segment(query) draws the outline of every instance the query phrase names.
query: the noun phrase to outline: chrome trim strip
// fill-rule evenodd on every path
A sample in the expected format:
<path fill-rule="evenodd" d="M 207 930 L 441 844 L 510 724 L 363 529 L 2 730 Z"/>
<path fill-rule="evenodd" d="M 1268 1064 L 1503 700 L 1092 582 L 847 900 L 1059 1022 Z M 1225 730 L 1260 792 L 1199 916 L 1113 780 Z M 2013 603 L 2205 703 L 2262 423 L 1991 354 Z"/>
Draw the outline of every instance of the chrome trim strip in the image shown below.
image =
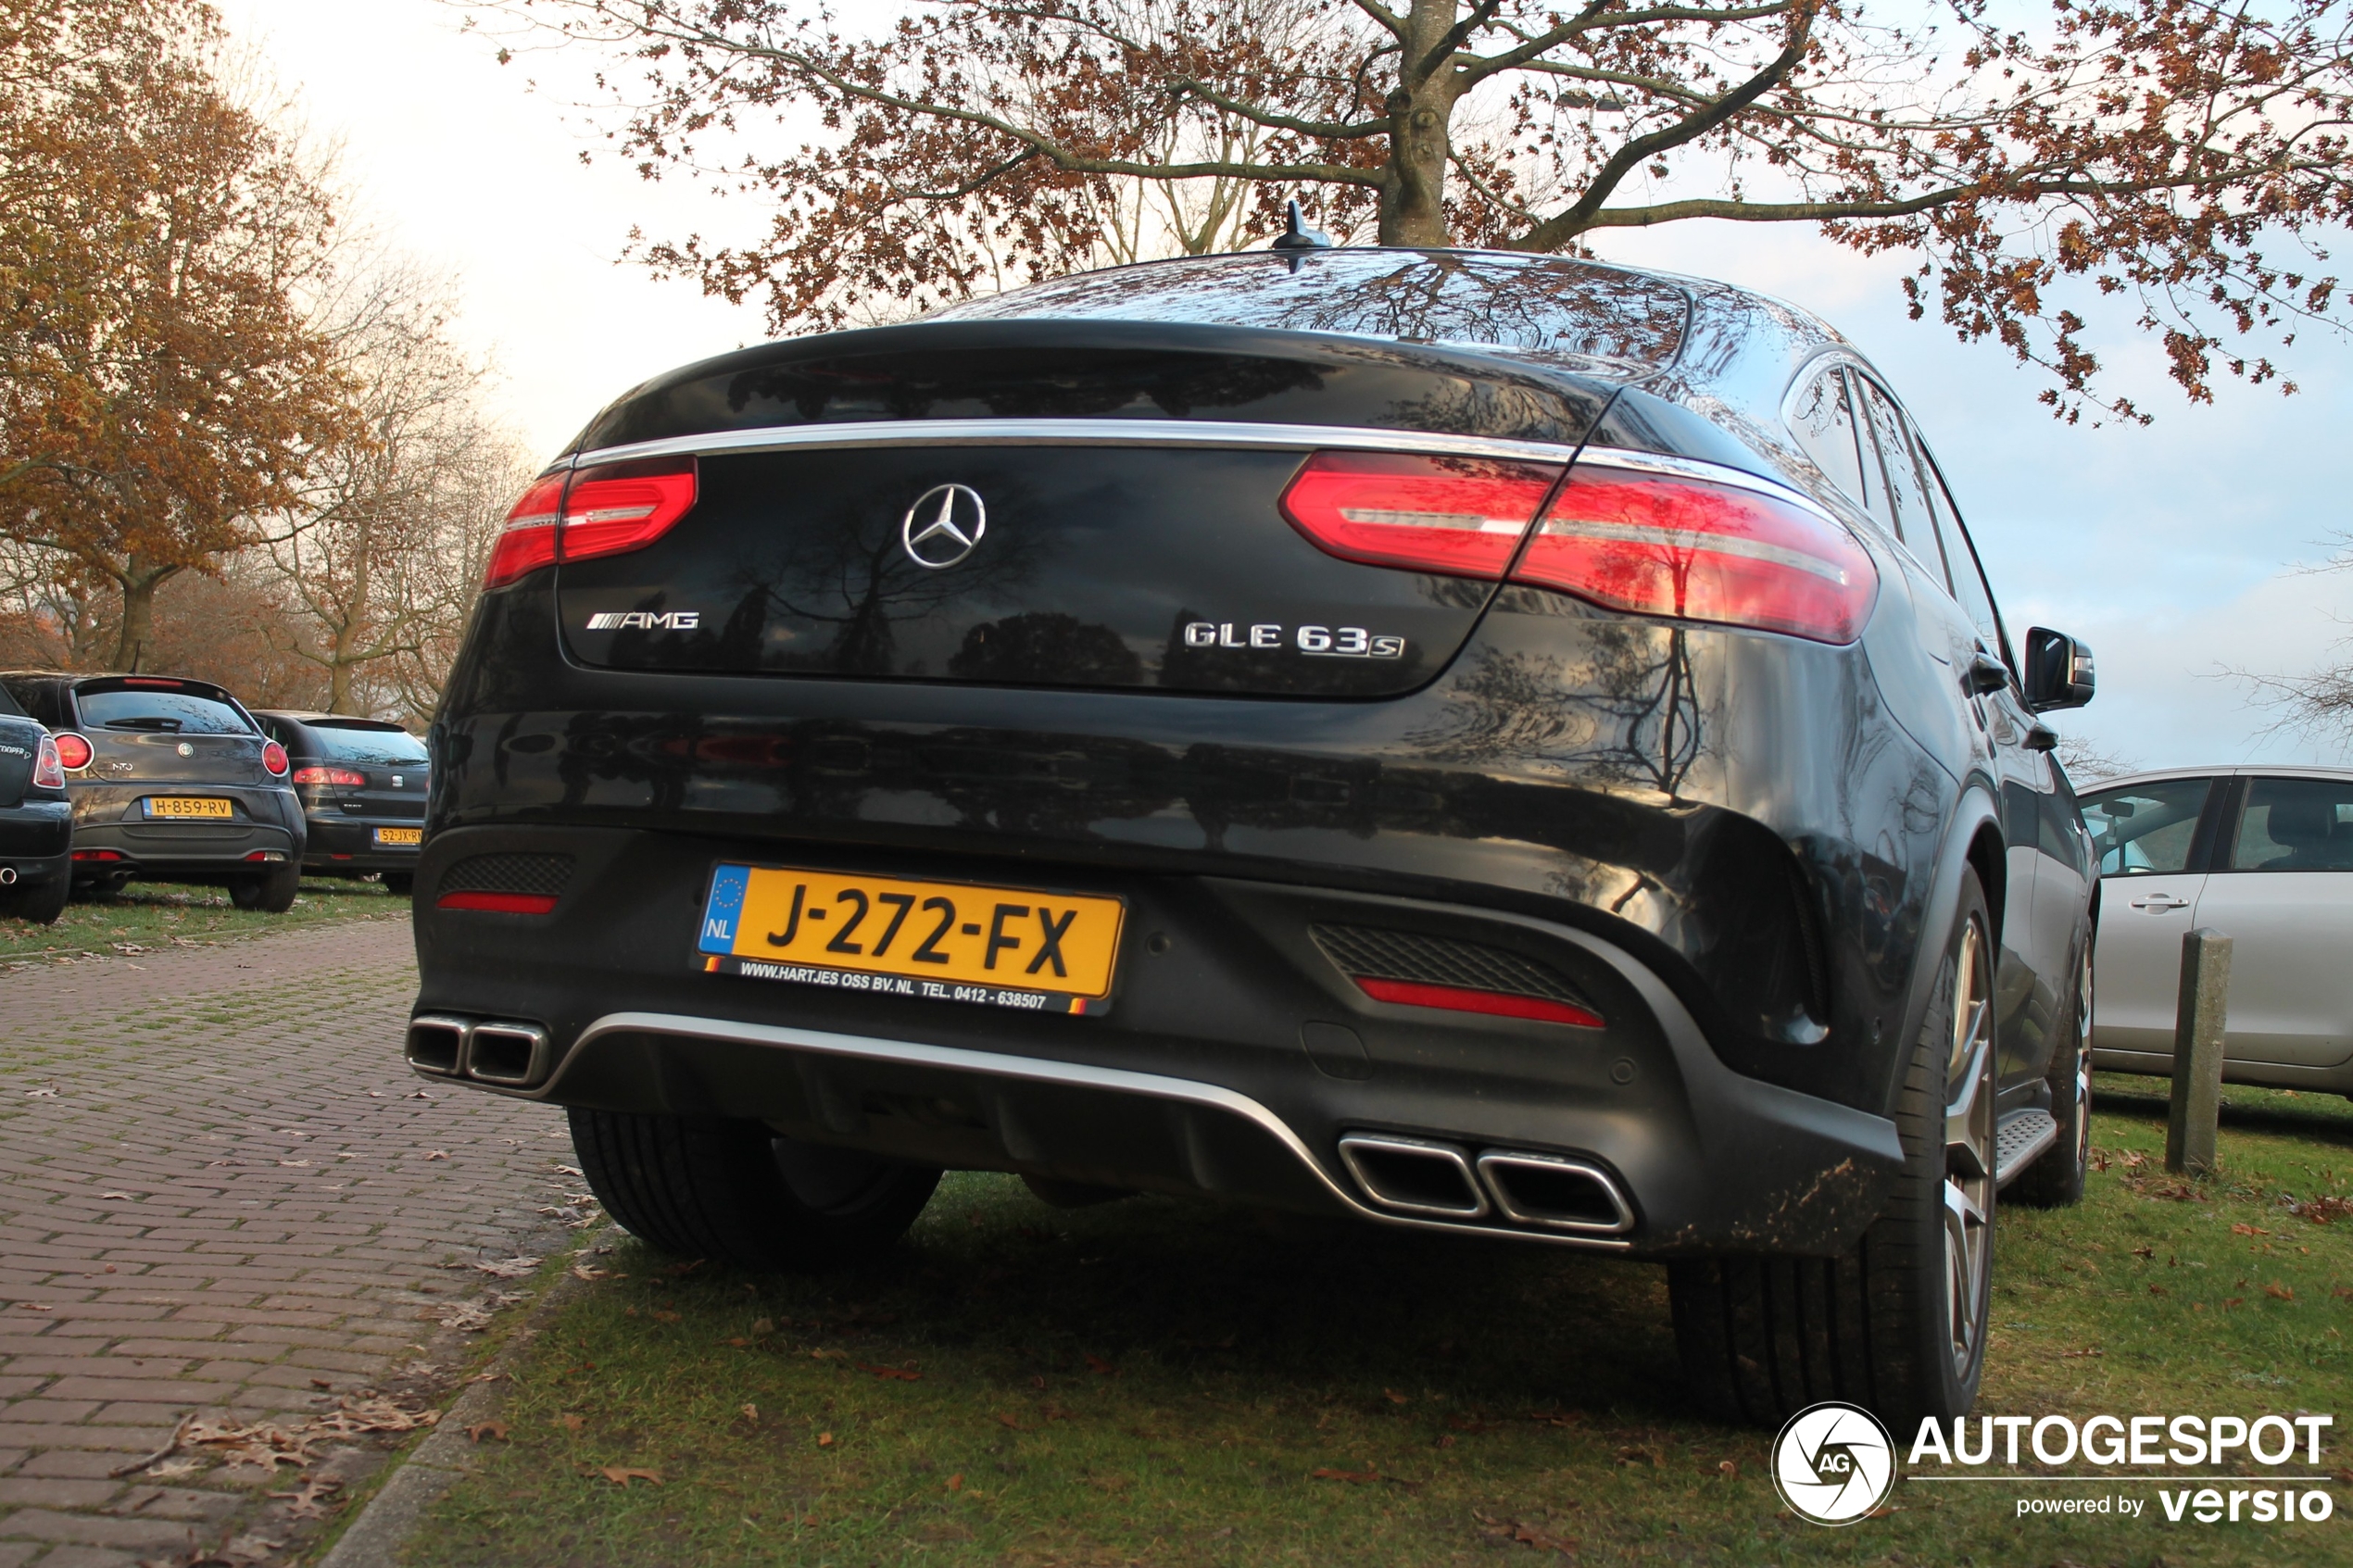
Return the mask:
<path fill-rule="evenodd" d="M 1360 1217 L 1386 1224 L 1493 1237 L 1506 1237 L 1622 1251 L 1630 1245 L 1622 1239 L 1562 1234 L 1521 1232 L 1415 1218 L 1383 1211 L 1358 1201 L 1330 1173 L 1290 1126 L 1262 1103 L 1219 1085 L 1133 1071 L 796 1028 L 632 1010 L 607 1014 L 592 1022 L 562 1055 L 547 1083 L 533 1090 L 505 1089 L 473 1081 L 483 1088 L 524 1098 L 546 1099 L 579 1051 L 604 1036 L 623 1033 L 654 1034 L 682 1038 L 763 1045 L 818 1055 L 940 1068 L 1039 1083 L 1103 1089 L 1214 1109 L 1250 1121 L 1285 1147 L 1343 1207 Z"/>
<path fill-rule="evenodd" d="M 952 420 L 871 421 L 767 428 L 666 438 L 603 448 L 573 457 L 573 468 L 658 457 L 882 446 L 1076 446 L 1205 447 L 1308 451 L 1318 449 L 1365 450 L 1562 463 L 1575 459 L 1581 470 L 1598 467 L 1717 483 L 1770 495 L 1837 521 L 1819 503 L 1793 486 L 1750 472 L 1706 461 L 1614 448 L 1448 433 L 1352 427 L 1153 420 Z"/>
<path fill-rule="evenodd" d="M 1589 1163 L 1560 1157 L 1506 1150 L 1483 1152 L 1477 1160 L 1478 1173 L 1500 1212 L 1513 1221 L 1585 1234 L 1617 1235 L 1632 1230 L 1636 1220 L 1616 1182 L 1607 1173 Z M 1515 1207 L 1504 1184 L 1490 1173 L 1492 1166 L 1556 1170 L 1578 1174 L 1595 1182 L 1607 1197 L 1617 1218 L 1614 1223 L 1604 1224 L 1524 1213 Z"/>
<path fill-rule="evenodd" d="M 1339 1139 L 1339 1150 L 1352 1175 L 1375 1201 L 1388 1208 L 1412 1213 L 1467 1219 L 1485 1217 L 1491 1205 L 1463 1150 L 1449 1144 L 1401 1136 L 1350 1134 Z M 1386 1150 L 1438 1160 L 1453 1166 L 1473 1206 L 1468 1208 L 1415 1203 L 1384 1195 L 1358 1160 L 1358 1150 Z"/>
<path fill-rule="evenodd" d="M 1309 450 L 1329 447 L 1566 462 L 1579 449 L 1574 445 L 1433 433 L 1325 426 L 1189 420 L 1087 419 L 970 420 L 865 421 L 753 429 L 658 439 L 579 454 L 573 467 L 655 457 L 865 446 L 1022 446 L 1052 445 L 1201 446 Z"/>

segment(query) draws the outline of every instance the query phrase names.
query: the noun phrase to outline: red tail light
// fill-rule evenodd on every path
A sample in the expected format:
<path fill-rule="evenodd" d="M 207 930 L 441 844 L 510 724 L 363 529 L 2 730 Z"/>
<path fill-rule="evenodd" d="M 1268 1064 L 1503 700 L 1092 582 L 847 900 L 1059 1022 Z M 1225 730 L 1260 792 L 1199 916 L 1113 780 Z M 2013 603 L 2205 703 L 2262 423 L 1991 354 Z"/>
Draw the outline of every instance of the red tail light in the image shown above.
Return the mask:
<path fill-rule="evenodd" d="M 54 738 L 44 734 L 41 738 L 31 780 L 33 787 L 49 788 L 64 788 L 65 780 L 59 746 Z"/>
<path fill-rule="evenodd" d="M 546 914 L 553 910 L 558 901 L 554 895 L 475 890 L 442 894 L 435 901 L 438 909 L 533 915 Z"/>
<path fill-rule="evenodd" d="M 1382 453 L 1317 452 L 1300 470 L 1281 498 L 1282 510 L 1294 526 L 1326 552 L 1345 559 L 1451 575 L 1493 580 L 1502 577 L 1531 520 L 1559 477 L 1560 467 L 1473 458 L 1433 458 Z"/>
<path fill-rule="evenodd" d="M 1717 622 L 1781 632 L 1826 643 L 1849 643 L 1858 635 L 1876 593 L 1877 578 L 1869 558 L 1842 526 L 1796 504 L 1735 486 L 1602 467 L 1579 467 L 1551 504 L 1512 579 L 1555 588 L 1607 607 L 1649 615 Z"/>
<path fill-rule="evenodd" d="M 87 766 L 94 755 L 94 749 L 86 738 L 72 733 L 64 733 L 54 737 L 61 767 L 68 771 L 77 771 Z"/>
<path fill-rule="evenodd" d="M 628 552 L 654 543 L 694 506 L 697 496 L 697 469 L 692 458 L 680 459 L 650 459 L 593 467 L 575 471 L 563 501 L 559 544 L 561 559 L 581 559 Z"/>
<path fill-rule="evenodd" d="M 262 759 L 265 769 L 273 777 L 283 778 L 288 771 L 290 760 L 288 754 L 281 743 L 274 740 L 268 740 L 262 749 Z"/>
<path fill-rule="evenodd" d="M 1354 983 L 1375 1001 L 1596 1028 L 1604 1026 L 1603 1018 L 1586 1009 L 1544 997 L 1398 980 L 1357 976 Z"/>
<path fill-rule="evenodd" d="M 295 771 L 290 781 L 296 784 L 363 786 L 367 782 L 365 774 L 346 769 L 315 766 L 307 766 Z"/>
<path fill-rule="evenodd" d="M 567 474 L 559 471 L 535 480 L 512 507 L 492 551 L 485 572 L 484 588 L 497 588 L 554 561 L 556 527 Z"/>

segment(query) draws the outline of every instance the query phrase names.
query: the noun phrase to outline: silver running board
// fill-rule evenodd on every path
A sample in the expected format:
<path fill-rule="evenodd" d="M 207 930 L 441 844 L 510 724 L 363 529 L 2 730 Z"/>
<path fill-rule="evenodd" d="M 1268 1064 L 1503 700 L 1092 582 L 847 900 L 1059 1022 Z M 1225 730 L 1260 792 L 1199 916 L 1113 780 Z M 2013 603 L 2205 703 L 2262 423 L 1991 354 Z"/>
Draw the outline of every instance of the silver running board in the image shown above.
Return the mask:
<path fill-rule="evenodd" d="M 2011 1113 L 2002 1119 L 1996 1135 L 1996 1186 L 2007 1185 L 2057 1141 L 2059 1129 L 2055 1118 L 2047 1110 L 2027 1110 Z"/>

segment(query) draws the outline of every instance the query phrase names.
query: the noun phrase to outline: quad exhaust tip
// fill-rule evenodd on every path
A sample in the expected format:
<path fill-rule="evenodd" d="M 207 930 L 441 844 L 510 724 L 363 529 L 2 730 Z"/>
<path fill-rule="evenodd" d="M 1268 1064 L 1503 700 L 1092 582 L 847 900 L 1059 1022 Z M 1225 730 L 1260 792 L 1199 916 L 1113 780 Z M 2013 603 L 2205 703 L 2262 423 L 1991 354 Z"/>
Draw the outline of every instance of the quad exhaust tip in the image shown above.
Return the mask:
<path fill-rule="evenodd" d="M 539 1024 L 517 1021 L 468 1019 L 445 1015 L 419 1015 L 409 1025 L 404 1055 L 414 1070 L 434 1076 L 469 1079 L 503 1087 L 527 1087 L 544 1079 L 551 1064 L 551 1041 L 547 1031 Z"/>
<path fill-rule="evenodd" d="M 19 879 L 19 873 L 14 866 L 0 865 L 0 886 L 13 885 Z"/>
<path fill-rule="evenodd" d="M 1446 1142 L 1392 1135 L 1352 1133 L 1339 1140 L 1341 1159 L 1362 1189 L 1380 1207 L 1398 1212 L 1457 1220 L 1477 1220 L 1497 1215 L 1513 1223 L 1579 1235 L 1615 1236 L 1633 1230 L 1636 1217 L 1613 1175 L 1596 1165 L 1576 1159 L 1530 1151 L 1490 1150 L 1473 1156 L 1463 1148 Z"/>

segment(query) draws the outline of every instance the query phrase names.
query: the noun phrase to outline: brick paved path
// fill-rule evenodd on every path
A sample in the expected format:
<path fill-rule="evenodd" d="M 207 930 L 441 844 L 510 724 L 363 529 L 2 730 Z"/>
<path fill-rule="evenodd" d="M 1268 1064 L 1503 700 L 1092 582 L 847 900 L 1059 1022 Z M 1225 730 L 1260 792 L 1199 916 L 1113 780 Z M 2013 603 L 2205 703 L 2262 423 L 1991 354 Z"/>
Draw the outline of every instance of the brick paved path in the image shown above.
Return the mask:
<path fill-rule="evenodd" d="M 295 1428 L 359 1387 L 378 1386 L 431 1345 L 446 1361 L 452 1335 L 429 1319 L 501 1282 L 448 1262 L 547 1251 L 564 1233 L 539 1210 L 581 1189 L 559 1110 L 469 1091 L 422 1087 L 399 1060 L 399 1036 L 415 987 L 409 928 L 397 919 L 0 976 L 0 1568 L 82 1568 L 186 1560 L 234 1535 L 243 1549 L 288 1532 L 256 1528 L 271 1473 L 199 1449 L 120 1480 L 107 1474 L 170 1442 L 182 1416 L 199 1411 Z"/>

